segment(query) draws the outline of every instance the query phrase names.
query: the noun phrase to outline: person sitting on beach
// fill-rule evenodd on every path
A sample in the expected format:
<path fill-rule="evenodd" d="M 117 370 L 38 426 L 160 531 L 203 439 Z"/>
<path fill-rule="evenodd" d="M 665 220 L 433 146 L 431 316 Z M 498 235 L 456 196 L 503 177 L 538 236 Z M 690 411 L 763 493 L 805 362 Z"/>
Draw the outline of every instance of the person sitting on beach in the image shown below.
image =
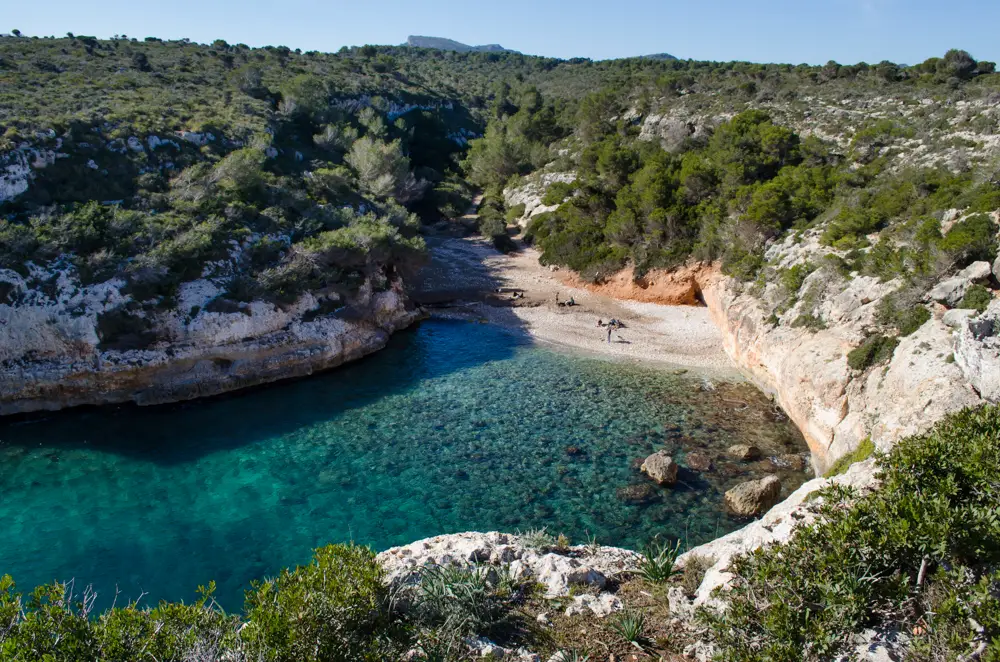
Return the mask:
<path fill-rule="evenodd" d="M 600 327 L 604 327 L 605 325 L 602 318 L 601 320 L 600 317 L 597 322 L 597 326 Z"/>
<path fill-rule="evenodd" d="M 576 305 L 575 300 L 572 296 L 571 296 L 566 305 L 569 306 L 574 306 Z"/>

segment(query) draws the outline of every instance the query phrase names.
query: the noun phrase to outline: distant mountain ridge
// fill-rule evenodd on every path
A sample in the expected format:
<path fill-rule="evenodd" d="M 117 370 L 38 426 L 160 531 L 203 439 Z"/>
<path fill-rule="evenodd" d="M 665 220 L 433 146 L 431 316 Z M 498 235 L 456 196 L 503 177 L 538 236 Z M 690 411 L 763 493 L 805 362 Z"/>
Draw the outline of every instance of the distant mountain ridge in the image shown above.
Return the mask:
<path fill-rule="evenodd" d="M 416 36 L 412 35 L 408 37 L 406 45 L 413 47 L 428 48 L 433 48 L 441 50 L 448 50 L 460 52 L 517 52 L 505 48 L 498 44 L 491 44 L 475 46 L 471 46 L 457 41 L 445 38 L 424 36 Z"/>
<path fill-rule="evenodd" d="M 667 53 L 659 53 L 655 54 L 640 56 L 638 56 L 642 59 L 661 60 L 677 60 L 677 57 Z"/>

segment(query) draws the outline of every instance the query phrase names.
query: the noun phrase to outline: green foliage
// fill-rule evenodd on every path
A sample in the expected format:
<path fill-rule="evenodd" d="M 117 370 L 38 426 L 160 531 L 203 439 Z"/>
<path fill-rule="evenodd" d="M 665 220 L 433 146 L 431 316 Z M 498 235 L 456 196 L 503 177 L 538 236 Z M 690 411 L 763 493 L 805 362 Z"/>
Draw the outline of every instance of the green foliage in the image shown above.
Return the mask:
<path fill-rule="evenodd" d="M 356 546 L 333 545 L 317 549 L 312 563 L 292 570 L 284 570 L 274 579 L 255 582 L 246 595 L 246 625 L 239 633 L 249 653 L 256 659 L 284 662 L 353 662 L 367 660 L 374 662 L 385 659 L 396 647 L 389 636 L 392 626 L 389 609 L 389 597 L 383 570 L 370 549 Z"/>
<path fill-rule="evenodd" d="M 897 330 L 900 337 L 908 336 L 916 331 L 932 317 L 930 310 L 919 302 L 919 291 L 910 290 L 905 292 L 894 293 L 883 298 L 879 303 L 876 318 L 879 323 Z"/>
<path fill-rule="evenodd" d="M 638 610 L 626 609 L 609 616 L 608 623 L 609 628 L 625 642 L 635 645 L 641 649 L 645 639 L 644 633 L 645 629 L 645 613 Z"/>
<path fill-rule="evenodd" d="M 845 473 L 850 466 L 854 464 L 868 459 L 875 451 L 875 447 L 870 437 L 866 437 L 859 444 L 855 450 L 840 457 L 824 474 L 824 478 L 831 478 Z"/>
<path fill-rule="evenodd" d="M 494 633 L 511 629 L 516 626 L 515 605 L 524 598 L 528 586 L 517 580 L 509 568 L 494 569 L 481 566 L 466 568 L 448 565 L 429 567 L 423 571 L 414 599 L 414 606 L 419 619 L 424 625 L 457 635 L 479 634 L 488 636 Z"/>
<path fill-rule="evenodd" d="M 516 223 L 518 219 L 524 215 L 526 207 L 523 203 L 509 208 L 505 214 L 505 220 L 510 224 Z"/>
<path fill-rule="evenodd" d="M 134 603 L 98 614 L 93 613 L 94 594 L 88 590 L 77 593 L 73 583 L 38 586 L 28 597 L 19 594 L 9 575 L 0 578 L 0 658 L 12 662 L 35 662 L 39 660 L 99 660 L 103 662 L 129 662 L 140 659 L 183 660 L 203 656 L 214 660 L 240 648 L 238 640 L 239 619 L 225 614 L 212 602 L 213 584 L 199 590 L 201 598 L 191 605 L 163 603 L 153 608 L 142 607 Z"/>
<path fill-rule="evenodd" d="M 939 244 L 940 248 L 953 258 L 956 267 L 963 267 L 975 261 L 982 260 L 990 261 L 996 258 L 997 252 L 996 235 L 998 230 L 996 225 L 990 217 L 985 214 L 976 214 L 957 223 L 944 235 Z"/>
<path fill-rule="evenodd" d="M 551 184 L 547 189 L 541 200 L 542 204 L 547 205 L 557 205 L 562 203 L 569 196 L 574 192 L 575 188 L 572 183 L 558 182 L 558 181 Z"/>
<path fill-rule="evenodd" d="M 911 632 L 918 625 L 923 632 L 912 639 L 916 659 L 953 659 L 971 654 L 979 634 L 970 619 L 992 632 L 1000 615 L 995 595 L 998 579 L 995 568 L 1000 559 L 1000 525 L 995 506 L 1000 493 L 994 470 L 1000 460 L 1000 408 L 989 406 L 954 414 L 935 426 L 928 435 L 904 439 L 889 454 L 876 458 L 881 488 L 861 496 L 837 487 L 821 492 L 820 522 L 797 530 L 787 544 L 771 545 L 735 560 L 731 568 L 735 575 L 726 613 L 702 612 L 701 616 L 718 648 L 718 659 L 729 662 L 794 661 L 834 658 L 848 646 L 854 636 L 867 628 L 888 628 Z M 981 659 L 996 659 L 1000 652 L 997 641 L 987 636 Z"/>
<path fill-rule="evenodd" d="M 533 529 L 523 532 L 518 532 L 518 536 L 522 545 L 529 549 L 541 552 L 547 551 L 554 547 L 556 541 L 555 537 L 550 534 L 545 527 L 538 529 Z"/>
<path fill-rule="evenodd" d="M 969 287 L 958 306 L 959 308 L 976 310 L 981 313 L 985 311 L 993 299 L 992 293 L 986 287 L 977 284 Z"/>
<path fill-rule="evenodd" d="M 636 574 L 644 580 L 652 584 L 663 584 L 681 571 L 675 569 L 676 561 L 681 552 L 681 543 L 678 539 L 674 545 L 663 543 L 658 540 L 652 540 L 642 551 L 643 555 Z"/>
<path fill-rule="evenodd" d="M 848 353 L 847 358 L 848 364 L 851 369 L 860 371 L 889 360 L 899 343 L 898 338 L 879 335 L 874 335 L 869 337 L 859 346 Z"/>

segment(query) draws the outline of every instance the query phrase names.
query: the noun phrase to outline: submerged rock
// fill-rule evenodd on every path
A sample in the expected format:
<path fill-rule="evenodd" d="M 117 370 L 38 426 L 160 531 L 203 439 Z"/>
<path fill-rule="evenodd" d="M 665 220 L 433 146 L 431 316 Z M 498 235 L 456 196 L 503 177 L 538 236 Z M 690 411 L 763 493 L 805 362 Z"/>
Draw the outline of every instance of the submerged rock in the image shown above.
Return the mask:
<path fill-rule="evenodd" d="M 712 460 L 706 453 L 696 452 L 687 453 L 686 459 L 686 463 L 689 469 L 700 472 L 707 472 L 711 470 L 712 466 Z"/>
<path fill-rule="evenodd" d="M 645 504 L 658 498 L 659 494 L 653 486 L 647 483 L 635 484 L 624 487 L 617 490 L 617 497 L 622 501 L 633 504 Z"/>
<path fill-rule="evenodd" d="M 726 492 L 724 498 L 726 507 L 729 512 L 737 516 L 750 517 L 757 516 L 769 509 L 778 502 L 781 490 L 781 482 L 776 476 L 770 475 L 758 480 L 745 482 Z"/>
<path fill-rule="evenodd" d="M 648 456 L 639 469 L 651 478 L 659 485 L 674 485 L 677 480 L 678 466 L 671 456 L 664 451 L 660 451 Z"/>
<path fill-rule="evenodd" d="M 728 455 L 736 459 L 743 461 L 754 461 L 760 459 L 762 455 L 761 451 L 757 446 L 746 444 L 737 444 L 729 447 L 727 450 Z"/>

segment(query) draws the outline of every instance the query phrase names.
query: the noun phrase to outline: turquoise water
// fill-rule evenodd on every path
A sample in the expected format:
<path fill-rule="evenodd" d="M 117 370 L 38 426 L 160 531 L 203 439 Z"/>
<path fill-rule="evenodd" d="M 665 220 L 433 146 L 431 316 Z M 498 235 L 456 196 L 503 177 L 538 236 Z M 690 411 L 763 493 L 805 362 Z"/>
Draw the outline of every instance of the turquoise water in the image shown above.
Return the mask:
<path fill-rule="evenodd" d="M 793 428 L 758 400 L 736 412 L 722 400 L 753 397 L 744 386 L 725 386 L 703 393 L 700 380 L 663 371 L 568 355 L 533 346 L 521 336 L 490 325 L 431 320 L 394 337 L 388 348 L 366 359 L 319 376 L 208 401 L 154 408 L 94 409 L 0 423 L 0 519 L 3 523 L 0 572 L 12 574 L 22 590 L 56 579 L 94 585 L 106 606 L 119 588 L 122 600 L 146 592 L 146 601 L 194 599 L 196 587 L 214 578 L 222 606 L 238 610 L 248 582 L 309 559 L 314 546 L 351 539 L 381 549 L 437 534 L 469 530 L 521 530 L 545 526 L 582 544 L 590 534 L 601 543 L 635 547 L 657 534 L 701 542 L 740 525 L 720 514 L 721 492 L 743 469 L 731 469 L 715 483 L 685 471 L 676 490 L 648 489 L 634 462 L 665 445 L 682 457 L 685 450 L 754 441 L 770 452 L 803 452 L 803 442 Z M 639 504 L 622 496 L 630 484 L 647 490 Z"/>

